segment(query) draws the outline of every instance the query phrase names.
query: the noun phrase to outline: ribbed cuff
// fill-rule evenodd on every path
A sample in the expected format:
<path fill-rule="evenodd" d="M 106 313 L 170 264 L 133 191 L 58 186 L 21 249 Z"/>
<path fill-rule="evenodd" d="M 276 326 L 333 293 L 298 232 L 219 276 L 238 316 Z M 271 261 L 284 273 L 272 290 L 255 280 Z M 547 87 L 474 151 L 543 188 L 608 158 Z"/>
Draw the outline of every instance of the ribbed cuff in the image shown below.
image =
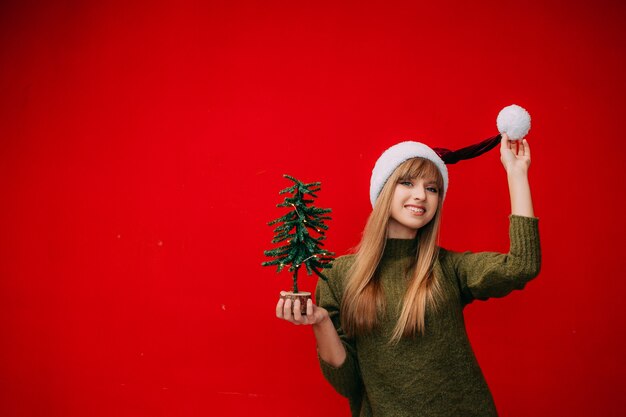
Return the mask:
<path fill-rule="evenodd" d="M 516 215 L 509 215 L 510 227 L 509 231 L 511 244 L 510 253 L 514 255 L 520 256 L 534 263 L 540 261 L 540 245 L 538 225 L 539 219 L 534 217 L 528 217 Z"/>

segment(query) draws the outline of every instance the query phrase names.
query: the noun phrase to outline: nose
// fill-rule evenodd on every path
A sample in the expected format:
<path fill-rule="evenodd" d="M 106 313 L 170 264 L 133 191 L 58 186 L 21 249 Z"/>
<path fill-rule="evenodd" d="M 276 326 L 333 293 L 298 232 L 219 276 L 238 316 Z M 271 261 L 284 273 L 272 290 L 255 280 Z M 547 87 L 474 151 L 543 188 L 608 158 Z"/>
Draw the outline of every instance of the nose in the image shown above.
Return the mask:
<path fill-rule="evenodd" d="M 413 189 L 413 198 L 416 200 L 425 200 L 426 196 L 426 194 L 425 187 L 421 184 L 417 184 Z"/>

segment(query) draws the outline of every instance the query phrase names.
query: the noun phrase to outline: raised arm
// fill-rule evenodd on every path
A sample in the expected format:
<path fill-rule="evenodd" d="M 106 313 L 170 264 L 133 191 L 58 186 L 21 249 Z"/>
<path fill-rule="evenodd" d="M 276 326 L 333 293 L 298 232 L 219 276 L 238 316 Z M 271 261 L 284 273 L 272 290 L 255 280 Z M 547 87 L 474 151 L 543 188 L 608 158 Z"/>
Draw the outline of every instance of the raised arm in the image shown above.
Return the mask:
<path fill-rule="evenodd" d="M 509 228 L 510 242 L 510 249 L 508 253 L 486 252 L 473 253 L 469 252 L 460 253 L 454 252 L 447 252 L 459 284 L 464 305 L 476 299 L 485 300 L 492 297 L 503 297 L 515 290 L 522 290 L 528 282 L 538 275 L 541 267 L 541 254 L 538 225 L 538 218 L 515 215 L 511 215 Z"/>
<path fill-rule="evenodd" d="M 501 147 L 500 146 L 501 161 L 507 173 L 508 182 L 511 204 L 511 214 L 528 217 L 534 217 L 534 213 L 528 177 L 528 171 L 530 164 L 530 148 L 526 139 L 518 143 L 509 140 L 506 134 L 502 134 Z"/>
<path fill-rule="evenodd" d="M 503 133 L 500 148 L 501 160 L 507 174 L 511 204 L 511 211 L 509 232 L 510 240 L 510 251 L 505 254 L 490 252 L 472 253 L 468 252 L 450 254 L 465 303 L 469 303 L 474 299 L 484 300 L 491 297 L 502 297 L 517 289 L 521 289 L 539 273 L 541 265 L 541 255 L 538 226 L 538 219 L 534 217 L 534 213 L 528 177 L 528 171 L 530 164 L 530 149 L 526 139 L 518 143 L 510 141 L 507 135 Z"/>

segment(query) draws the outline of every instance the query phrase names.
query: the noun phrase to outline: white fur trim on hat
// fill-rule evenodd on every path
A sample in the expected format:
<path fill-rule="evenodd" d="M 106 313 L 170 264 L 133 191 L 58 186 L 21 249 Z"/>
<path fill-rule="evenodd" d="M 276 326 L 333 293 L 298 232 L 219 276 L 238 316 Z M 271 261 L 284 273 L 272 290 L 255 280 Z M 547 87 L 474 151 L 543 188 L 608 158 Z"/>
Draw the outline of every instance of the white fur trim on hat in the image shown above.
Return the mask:
<path fill-rule="evenodd" d="M 373 207 L 377 198 L 388 179 L 398 166 L 407 160 L 417 157 L 421 157 L 429 160 L 435 163 L 443 178 L 444 190 L 444 199 L 446 194 L 448 186 L 448 173 L 446 165 L 436 152 L 428 146 L 422 143 L 410 141 L 406 141 L 397 144 L 387 149 L 379 158 L 373 168 L 370 185 L 370 200 Z"/>

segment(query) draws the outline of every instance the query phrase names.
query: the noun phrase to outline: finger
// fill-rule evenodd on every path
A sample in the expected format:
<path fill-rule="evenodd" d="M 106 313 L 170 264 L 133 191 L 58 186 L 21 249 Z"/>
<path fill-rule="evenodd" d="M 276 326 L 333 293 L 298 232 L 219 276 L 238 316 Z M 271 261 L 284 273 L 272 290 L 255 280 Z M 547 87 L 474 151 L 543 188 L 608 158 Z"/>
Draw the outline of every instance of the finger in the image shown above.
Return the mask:
<path fill-rule="evenodd" d="M 505 132 L 501 135 L 502 136 L 501 141 L 501 152 L 505 152 L 508 148 L 509 150 L 508 141 L 508 137 Z"/>
<path fill-rule="evenodd" d="M 506 140 L 506 144 L 508 149 L 515 155 L 516 151 L 516 145 L 515 141 L 511 140 L 507 133 L 506 135 L 505 133 Z"/>
<path fill-rule="evenodd" d="M 526 139 L 524 139 L 523 142 L 524 152 L 525 156 L 530 157 L 530 148 L 528 143 Z"/>
<path fill-rule="evenodd" d="M 311 299 L 308 299 L 307 304 L 307 316 L 309 317 L 313 317 L 313 304 Z"/>
<path fill-rule="evenodd" d="M 276 306 L 276 317 L 281 318 L 283 318 L 283 311 L 284 303 L 284 299 L 280 298 Z"/>
<path fill-rule="evenodd" d="M 515 141 L 511 140 L 507 133 L 503 135 L 506 137 L 508 149 L 510 149 L 514 154 L 515 152 Z"/>
<path fill-rule="evenodd" d="M 294 315 L 294 320 L 298 322 L 301 322 L 302 320 L 301 307 L 301 303 L 299 299 L 296 299 L 294 303 L 293 311 Z"/>
<path fill-rule="evenodd" d="M 292 321 L 292 303 L 291 299 L 287 299 L 284 304 L 283 315 L 284 320 Z"/>

